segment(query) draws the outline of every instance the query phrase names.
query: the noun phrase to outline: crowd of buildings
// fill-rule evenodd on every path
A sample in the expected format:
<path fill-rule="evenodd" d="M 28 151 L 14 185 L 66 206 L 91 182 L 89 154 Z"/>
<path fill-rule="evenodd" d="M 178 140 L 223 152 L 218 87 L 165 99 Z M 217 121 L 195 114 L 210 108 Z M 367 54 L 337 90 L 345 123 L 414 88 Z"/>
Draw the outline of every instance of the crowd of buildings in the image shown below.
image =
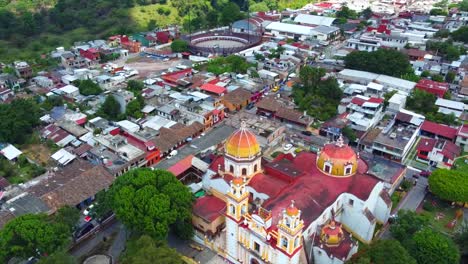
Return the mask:
<path fill-rule="evenodd" d="M 115 178 L 135 167 L 157 167 L 177 154 L 181 148 L 198 148 L 190 143 L 198 137 L 208 137 L 214 127 L 229 126 L 233 134 L 212 141 L 212 146 L 177 160 L 174 164 L 162 166 L 190 187 L 197 197 L 193 211 L 193 223 L 200 237 L 207 236 L 225 249 L 222 256 L 236 263 L 303 263 L 314 258 L 315 263 L 343 263 L 357 252 L 358 240 L 366 244 L 372 240 L 376 225 L 386 223 L 390 214 L 392 193 L 402 180 L 406 171 L 405 160 L 411 158 L 430 167 L 450 168 L 462 151 L 468 151 L 468 106 L 462 101 L 468 98 L 468 57 L 465 53 L 456 61 L 447 61 L 425 49 L 426 42 L 440 29 L 454 30 L 467 23 L 467 12 L 454 12 L 443 18 L 412 12 L 421 11 L 417 1 L 395 1 L 389 4 L 382 2 L 354 1 L 347 6 L 358 9 L 371 8 L 375 13 L 360 30 L 360 21 L 349 20 L 344 24 L 336 24 L 336 18 L 325 16 L 340 10 L 342 3 L 324 2 L 282 12 L 260 12 L 250 18 L 233 23 L 232 32 L 262 32 L 262 44 L 238 53 L 255 66 L 245 74 L 225 73 L 218 75 L 194 69 L 193 65 L 203 63 L 210 59 L 186 52 L 179 54 L 168 51 L 166 44 L 179 36 L 177 28 L 126 36 L 122 35 L 75 44 L 71 49 L 57 48 L 50 55 L 60 66 L 52 70 L 35 73 L 27 62 L 16 62 L 9 66 L 16 72 L 0 74 L 0 103 L 8 103 L 17 98 L 37 96 L 43 100 L 53 97 L 62 97 L 66 104 L 55 107 L 41 118 L 40 137 L 43 142 L 53 142 L 59 149 L 51 155 L 46 174 L 23 184 L 11 186 L 5 178 L 0 180 L 3 200 L 0 221 L 3 226 L 11 218 L 27 213 L 53 213 L 65 204 L 83 209 L 92 203 L 96 193 L 109 187 Z M 300 67 L 307 64 L 326 68 L 328 76 L 337 78 L 344 95 L 333 118 L 321 123 L 296 108 L 289 96 L 298 77 Z M 407 54 L 417 76 L 424 71 L 440 75 L 456 72 L 453 83 L 437 82 L 424 78 L 417 83 L 390 76 L 344 68 L 341 58 L 355 50 L 371 52 L 383 48 L 395 49 Z M 96 115 L 107 96 L 114 96 L 124 114 L 127 105 L 137 96 L 125 86 L 130 79 L 141 79 L 145 85 L 141 93 L 145 103 L 141 110 L 143 117 L 112 121 Z M 429 121 L 423 115 L 406 110 L 406 99 L 416 88 L 437 95 L 436 105 L 441 114 L 453 113 L 462 125 L 449 126 Z M 179 65 L 148 75 L 142 75 L 124 60 L 137 57 L 155 62 L 178 61 Z M 102 95 L 81 95 L 75 81 L 90 79 L 103 89 Z M 287 143 L 316 150 L 278 155 L 275 159 L 265 155 Z M 23 151 L 8 142 L 0 142 L 0 155 L 14 163 Z M 357 139 L 348 146 L 340 135 L 347 126 L 356 132 Z M 320 125 L 313 137 L 308 136 L 312 123 Z M 386 106 L 383 94 L 396 90 Z M 279 56 L 270 56 L 279 47 L 283 48 Z M 68 105 L 79 105 L 86 110 L 74 109 Z M 417 154 L 410 158 L 411 149 Z M 449 91 L 453 97 L 445 99 Z"/>

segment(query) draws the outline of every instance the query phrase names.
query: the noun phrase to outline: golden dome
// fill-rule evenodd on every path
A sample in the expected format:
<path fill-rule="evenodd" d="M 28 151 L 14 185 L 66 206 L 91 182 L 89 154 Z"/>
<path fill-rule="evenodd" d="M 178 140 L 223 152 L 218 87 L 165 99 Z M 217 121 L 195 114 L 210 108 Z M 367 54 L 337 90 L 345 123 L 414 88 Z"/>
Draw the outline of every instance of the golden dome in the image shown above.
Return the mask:
<path fill-rule="evenodd" d="M 294 201 L 291 201 L 291 205 L 287 207 L 286 212 L 289 216 L 296 216 L 300 213 L 299 212 L 298 208 L 294 205 Z"/>
<path fill-rule="evenodd" d="M 349 146 L 344 144 L 341 136 L 335 143 L 328 144 L 324 146 L 319 155 L 317 161 L 317 165 L 318 169 L 327 174 L 333 176 L 341 177 L 345 177 L 353 175 L 356 173 L 358 165 L 358 159 L 356 154 L 354 150 Z"/>
<path fill-rule="evenodd" d="M 257 140 L 256 135 L 247 128 L 246 127 L 245 122 L 242 121 L 241 128 L 234 132 L 227 140 L 225 144 L 225 154 L 235 158 L 239 158 L 244 159 L 256 157 L 260 152 L 261 150 Z"/>
<path fill-rule="evenodd" d="M 322 228 L 320 236 L 322 242 L 326 245 L 330 247 L 333 246 L 338 246 L 341 241 L 343 240 L 344 236 L 343 229 L 342 231 L 341 225 L 339 225 L 332 219 L 331 221 Z"/>

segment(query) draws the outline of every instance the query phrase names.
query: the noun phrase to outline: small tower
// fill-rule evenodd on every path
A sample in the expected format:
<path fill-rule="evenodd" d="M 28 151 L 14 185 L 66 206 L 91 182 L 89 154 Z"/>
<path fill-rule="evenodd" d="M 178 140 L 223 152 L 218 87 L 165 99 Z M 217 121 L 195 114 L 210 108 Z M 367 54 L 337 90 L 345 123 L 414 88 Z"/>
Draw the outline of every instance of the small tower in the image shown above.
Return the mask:
<path fill-rule="evenodd" d="M 246 188 L 245 180 L 239 177 L 235 177 L 230 184 L 230 189 L 227 194 L 226 221 L 226 249 L 228 254 L 236 260 L 238 256 L 238 252 L 239 224 L 241 222 L 243 215 L 248 212 L 248 201 L 249 193 Z"/>
<path fill-rule="evenodd" d="M 283 213 L 282 219 L 278 223 L 278 236 L 277 247 L 281 249 L 278 259 L 279 263 L 289 263 L 293 264 L 298 263 L 299 259 L 299 251 L 298 249 L 302 247 L 302 233 L 304 225 L 302 220 L 300 219 L 301 213 L 295 205 L 292 199 L 290 206 L 285 209 Z"/>

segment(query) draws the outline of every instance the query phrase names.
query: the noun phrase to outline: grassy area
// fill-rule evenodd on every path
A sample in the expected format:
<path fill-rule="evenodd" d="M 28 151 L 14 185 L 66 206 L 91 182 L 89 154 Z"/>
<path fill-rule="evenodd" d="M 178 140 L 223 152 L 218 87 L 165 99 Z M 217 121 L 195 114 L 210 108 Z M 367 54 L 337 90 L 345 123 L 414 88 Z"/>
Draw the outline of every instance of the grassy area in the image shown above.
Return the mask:
<path fill-rule="evenodd" d="M 16 184 L 23 183 L 29 180 L 42 174 L 46 171 L 44 168 L 33 163 L 28 162 L 27 158 L 23 155 L 18 158 L 18 160 L 16 163 L 12 163 L 4 159 L 0 160 L 0 176 L 4 177 L 12 184 Z"/>
<path fill-rule="evenodd" d="M 395 191 L 391 196 L 392 203 L 392 207 L 391 209 L 392 211 L 397 207 L 399 203 L 406 193 L 406 192 Z"/>
<path fill-rule="evenodd" d="M 156 27 L 164 27 L 173 24 L 179 24 L 183 21 L 179 16 L 178 11 L 174 7 L 169 4 L 163 4 L 165 5 L 157 4 L 151 4 L 153 5 L 139 6 L 134 7 L 129 10 L 129 14 L 131 18 L 136 24 L 139 30 L 147 30 L 150 23 L 153 19 Z"/>
<path fill-rule="evenodd" d="M 450 234 L 454 232 L 461 221 L 457 221 L 457 224 L 452 229 L 447 227 L 450 222 L 455 219 L 456 212 L 459 208 L 457 206 L 453 206 L 449 203 L 441 200 L 429 195 L 427 197 L 421 213 L 429 216 L 431 223 L 432 228 L 443 233 Z"/>
<path fill-rule="evenodd" d="M 464 152 L 460 157 L 462 157 L 456 160 L 454 164 L 455 165 L 454 168 L 455 169 L 462 171 L 468 171 L 468 152 Z"/>

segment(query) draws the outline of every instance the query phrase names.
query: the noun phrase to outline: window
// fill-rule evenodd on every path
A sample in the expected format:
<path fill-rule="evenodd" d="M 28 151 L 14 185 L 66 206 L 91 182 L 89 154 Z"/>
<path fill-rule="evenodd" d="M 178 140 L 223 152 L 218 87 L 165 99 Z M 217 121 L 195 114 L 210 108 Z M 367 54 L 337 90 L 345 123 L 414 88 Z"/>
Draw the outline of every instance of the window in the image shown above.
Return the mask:
<path fill-rule="evenodd" d="M 234 205 L 230 205 L 230 208 L 231 214 L 235 214 L 235 209 Z"/>
<path fill-rule="evenodd" d="M 352 165 L 348 165 L 350 166 L 345 167 L 345 175 L 347 175 L 351 174 L 352 169 Z"/>
<path fill-rule="evenodd" d="M 331 165 L 327 163 L 327 164 L 324 165 L 324 171 L 327 173 L 331 173 L 331 167 L 332 169 Z"/>
<path fill-rule="evenodd" d="M 246 168 L 242 168 L 242 175 L 247 175 L 247 169 Z"/>
<path fill-rule="evenodd" d="M 246 205 L 243 205 L 241 209 L 241 213 L 242 215 L 246 213 Z"/>
<path fill-rule="evenodd" d="M 256 242 L 254 242 L 254 249 L 256 252 L 260 252 L 260 245 Z"/>
<path fill-rule="evenodd" d="M 285 223 L 286 221 L 286 226 L 289 227 L 291 227 L 290 219 L 288 218 L 284 219 L 286 220 Z"/>
<path fill-rule="evenodd" d="M 282 241 L 281 246 L 286 249 L 287 249 L 288 245 L 288 241 L 287 238 L 283 237 L 281 241 Z"/>
<path fill-rule="evenodd" d="M 234 173 L 234 166 L 232 165 L 230 165 L 230 167 L 229 171 L 232 173 Z"/>
<path fill-rule="evenodd" d="M 257 168 L 257 164 L 255 164 L 254 166 L 254 170 L 256 173 L 258 166 Z"/>
<path fill-rule="evenodd" d="M 349 199 L 349 205 L 352 206 L 353 206 L 354 202 L 354 200 L 353 199 Z"/>

